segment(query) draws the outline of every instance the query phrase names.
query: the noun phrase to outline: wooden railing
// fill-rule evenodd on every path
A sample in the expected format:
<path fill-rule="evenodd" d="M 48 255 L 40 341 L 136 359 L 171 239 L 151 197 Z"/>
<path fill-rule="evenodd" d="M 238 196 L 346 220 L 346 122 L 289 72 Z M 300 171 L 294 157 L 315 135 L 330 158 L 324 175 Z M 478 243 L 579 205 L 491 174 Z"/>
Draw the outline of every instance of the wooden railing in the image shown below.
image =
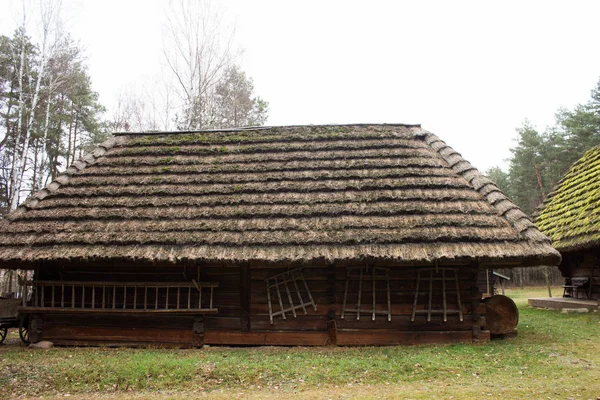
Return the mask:
<path fill-rule="evenodd" d="M 215 313 L 219 311 L 214 307 L 213 300 L 214 289 L 218 287 L 218 283 L 208 282 L 139 282 L 94 282 L 72 281 L 35 281 L 30 284 L 34 287 L 30 302 L 21 311 L 55 311 L 74 312 L 143 313 L 147 312 L 188 313 Z"/>

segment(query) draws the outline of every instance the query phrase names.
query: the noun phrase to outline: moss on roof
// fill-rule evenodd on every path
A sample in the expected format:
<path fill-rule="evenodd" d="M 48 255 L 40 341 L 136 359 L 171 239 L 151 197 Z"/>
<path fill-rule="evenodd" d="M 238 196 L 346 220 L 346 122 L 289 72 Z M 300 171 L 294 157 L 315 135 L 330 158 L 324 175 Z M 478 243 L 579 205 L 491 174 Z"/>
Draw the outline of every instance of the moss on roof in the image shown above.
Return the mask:
<path fill-rule="evenodd" d="M 0 264 L 15 268 L 19 263 L 69 260 L 124 259 L 134 261 L 245 262 L 288 264 L 292 262 L 352 263 L 381 262 L 395 266 L 444 260 L 451 262 L 480 262 L 517 266 L 559 263 L 560 256 L 529 219 L 498 188 L 438 137 L 413 125 L 352 125 L 243 128 L 219 131 L 145 133 L 118 135 L 72 166 L 47 187 L 34 195 L 8 217 L 0 231 Z"/>
<path fill-rule="evenodd" d="M 583 157 L 576 162 L 559 183 L 556 188 L 548 197 L 541 207 L 536 218 L 536 222 L 541 231 L 551 239 L 555 248 L 562 252 L 572 251 L 600 245 L 600 145 L 586 152 Z"/>

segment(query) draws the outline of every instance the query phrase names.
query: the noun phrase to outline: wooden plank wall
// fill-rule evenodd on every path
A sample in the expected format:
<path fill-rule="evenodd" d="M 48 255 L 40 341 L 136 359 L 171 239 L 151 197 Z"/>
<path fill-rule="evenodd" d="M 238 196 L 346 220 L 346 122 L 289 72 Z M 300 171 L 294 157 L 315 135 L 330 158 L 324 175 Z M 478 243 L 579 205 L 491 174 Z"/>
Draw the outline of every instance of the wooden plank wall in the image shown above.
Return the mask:
<path fill-rule="evenodd" d="M 249 329 L 242 333 L 240 298 L 240 279 L 249 279 L 240 275 L 239 270 L 203 268 L 203 279 L 219 282 L 220 287 L 214 301 L 219 310 L 219 315 L 206 317 L 206 343 L 217 344 L 270 344 L 289 343 L 293 337 L 297 344 L 312 345 L 337 344 L 355 344 L 364 339 L 364 344 L 390 344 L 437 340 L 447 341 L 452 339 L 452 333 L 427 335 L 426 332 L 455 332 L 454 337 L 461 341 L 472 341 L 473 311 L 482 312 L 478 307 L 481 292 L 473 289 L 477 274 L 477 267 L 465 267 L 459 274 L 459 283 L 463 317 L 462 323 L 457 315 L 448 315 L 446 323 L 440 315 L 434 315 L 428 323 L 426 315 L 418 315 L 411 321 L 416 275 L 416 268 L 390 269 L 390 292 L 392 307 L 392 318 L 389 322 L 386 315 L 377 315 L 374 322 L 370 313 L 363 313 L 358 321 L 355 314 L 347 314 L 341 319 L 346 276 L 346 268 L 303 268 L 304 275 L 317 307 L 316 311 L 311 307 L 307 307 L 307 314 L 297 309 L 297 317 L 293 317 L 292 312 L 286 313 L 286 320 L 277 315 L 270 323 L 266 283 L 264 279 L 287 271 L 279 268 L 258 268 L 250 270 L 250 306 Z M 385 283 L 381 280 L 376 287 L 376 304 L 379 311 L 387 311 L 387 294 Z M 370 310 L 372 306 L 371 286 L 369 281 L 361 293 L 362 308 Z M 432 302 L 436 309 L 442 309 L 441 281 L 434 282 Z M 457 309 L 456 291 L 450 285 L 447 289 L 447 309 Z M 348 305 L 355 308 L 358 295 L 358 284 L 349 286 Z M 422 293 L 417 309 L 424 310 L 428 300 L 426 295 Z M 274 291 L 272 291 L 272 308 L 279 312 L 280 307 Z M 284 307 L 288 306 L 287 293 L 282 292 Z M 421 291 L 429 291 L 424 280 L 421 284 Z M 295 289 L 290 285 L 291 294 L 296 303 Z M 415 333 L 404 337 L 399 336 L 399 332 Z M 303 300 L 308 298 L 306 292 L 301 289 Z M 304 333 L 304 340 L 299 339 Z M 374 340 L 368 339 L 370 334 Z"/>
<path fill-rule="evenodd" d="M 121 346 L 159 345 L 165 347 L 196 347 L 202 345 L 202 337 L 193 333 L 194 317 L 190 316 L 163 316 L 157 317 L 134 315 L 94 315 L 64 314 L 31 315 L 32 319 L 39 318 L 42 332 L 40 340 L 48 340 L 58 345 L 96 345 Z"/>
<path fill-rule="evenodd" d="M 201 316 L 138 316 L 42 315 L 43 338 L 62 344 L 146 344 L 151 343 L 186 347 L 207 344 L 240 345 L 371 345 L 443 342 L 471 342 L 475 331 L 473 326 L 479 324 L 481 291 L 475 288 L 478 268 L 474 266 L 462 266 L 459 275 L 459 283 L 463 317 L 462 323 L 457 315 L 449 315 L 445 323 L 440 315 L 434 315 L 428 323 L 426 315 L 418 315 L 411 321 L 417 268 L 410 267 L 390 269 L 391 322 L 386 315 L 377 315 L 374 322 L 369 311 L 357 319 L 355 314 L 347 314 L 341 318 L 347 269 L 338 267 L 304 268 L 303 272 L 318 310 L 307 305 L 307 315 L 297 309 L 297 318 L 287 312 L 285 321 L 280 315 L 270 321 L 265 278 L 285 272 L 285 268 L 202 267 L 199 280 L 219 283 L 213 300 L 219 314 Z M 142 276 L 143 280 L 181 281 L 184 271 L 180 269 L 162 270 L 163 274 Z M 376 287 L 376 304 L 379 311 L 387 311 L 387 294 L 385 282 L 380 280 Z M 105 271 L 98 270 L 97 274 L 91 273 L 78 274 L 73 271 L 62 275 L 67 279 L 106 279 Z M 369 280 L 362 293 L 361 301 L 363 308 L 370 311 L 373 299 Z M 447 285 L 447 309 L 457 309 L 456 292 L 452 285 Z M 432 301 L 434 308 L 441 309 L 441 281 L 435 281 Z M 427 302 L 428 281 L 422 281 L 418 309 L 425 310 Z M 358 296 L 358 285 L 354 284 L 349 287 L 348 306 L 355 309 Z M 119 277 L 124 280 L 139 281 L 136 269 L 122 271 Z M 281 309 L 273 291 L 272 304 L 274 311 Z M 193 334 L 193 327 L 200 326 L 204 335 Z M 59 278 L 58 273 L 46 274 L 51 279 Z M 309 296 L 300 285 L 303 300 Z M 296 302 L 295 288 L 291 286 L 293 298 Z M 282 292 L 287 307 L 287 293 Z"/>

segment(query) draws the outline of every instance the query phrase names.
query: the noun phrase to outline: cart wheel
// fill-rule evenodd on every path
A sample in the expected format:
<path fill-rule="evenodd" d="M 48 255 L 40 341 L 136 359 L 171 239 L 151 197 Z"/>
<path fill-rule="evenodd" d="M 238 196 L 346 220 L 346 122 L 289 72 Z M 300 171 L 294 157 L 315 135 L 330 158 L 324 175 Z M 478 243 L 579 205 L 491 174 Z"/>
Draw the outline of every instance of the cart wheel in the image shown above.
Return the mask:
<path fill-rule="evenodd" d="M 4 341 L 7 335 L 7 328 L 0 328 L 0 343 L 1 345 Z"/>
<path fill-rule="evenodd" d="M 29 319 L 28 317 L 24 317 L 20 319 L 19 334 L 21 340 L 25 345 L 29 345 L 30 343 L 29 326 Z"/>

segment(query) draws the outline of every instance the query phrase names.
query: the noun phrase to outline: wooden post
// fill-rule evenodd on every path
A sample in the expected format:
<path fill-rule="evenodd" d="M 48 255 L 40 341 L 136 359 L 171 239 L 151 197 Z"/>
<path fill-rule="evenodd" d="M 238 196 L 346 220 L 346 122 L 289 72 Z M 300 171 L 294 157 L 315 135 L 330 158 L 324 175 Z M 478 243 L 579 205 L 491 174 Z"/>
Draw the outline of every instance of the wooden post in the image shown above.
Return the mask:
<path fill-rule="evenodd" d="M 329 264 L 327 268 L 327 300 L 328 304 L 336 304 L 336 270 L 334 264 Z"/>
<path fill-rule="evenodd" d="M 241 332 L 250 332 L 251 330 L 250 312 L 251 296 L 251 274 L 249 266 L 240 266 L 240 312 Z"/>
<path fill-rule="evenodd" d="M 42 315 L 34 314 L 30 316 L 28 329 L 29 335 L 29 339 L 31 343 L 36 343 L 43 340 L 42 331 L 42 326 L 43 322 Z"/>
<path fill-rule="evenodd" d="M 192 341 L 191 345 L 194 347 L 202 347 L 204 343 L 204 333 L 205 329 L 204 324 L 204 320 L 203 316 L 196 316 L 194 319 L 192 330 L 193 331 L 192 336 Z"/>
<path fill-rule="evenodd" d="M 442 285 L 443 305 L 443 321 L 447 323 L 447 310 L 446 291 L 446 280 L 445 269 L 443 269 L 442 272 Z"/>
<path fill-rule="evenodd" d="M 471 302 L 471 311 L 472 321 L 475 322 L 479 321 L 480 315 L 478 312 L 478 307 L 481 301 L 480 289 L 476 286 L 470 286 Z M 475 276 L 479 276 L 479 273 L 482 269 L 480 265 L 475 263 L 471 265 L 475 270 Z M 489 285 L 488 283 L 487 293 L 493 296 L 493 293 L 490 293 Z M 486 276 L 489 275 L 489 268 L 485 268 Z"/>
<path fill-rule="evenodd" d="M 462 323 L 463 320 L 462 305 L 460 294 L 460 288 L 458 278 L 458 274 L 457 270 L 454 270 L 454 275 L 456 290 L 457 295 L 457 299 L 459 315 L 459 319 Z"/>
<path fill-rule="evenodd" d="M 427 322 L 431 322 L 432 301 L 433 285 L 433 270 L 431 270 L 429 274 L 429 292 L 428 303 L 427 318 Z M 459 301 L 459 305 L 460 307 L 460 303 Z"/>
<path fill-rule="evenodd" d="M 375 267 L 371 268 L 372 272 L 371 277 L 372 275 L 372 321 L 375 321 L 376 317 L 376 284 Z"/>
<path fill-rule="evenodd" d="M 387 298 L 387 302 L 388 312 L 387 314 L 388 322 L 391 322 L 392 318 L 391 298 L 390 284 L 389 281 L 389 271 L 386 271 L 386 284 Z"/>
<path fill-rule="evenodd" d="M 471 319 L 473 323 L 472 328 L 473 341 L 479 341 L 481 338 L 482 324 L 482 320 L 481 316 L 478 312 L 478 308 L 481 301 L 481 294 L 479 286 L 470 286 L 471 304 Z M 479 276 L 479 272 L 483 269 L 477 264 L 472 265 L 475 270 L 475 276 Z M 488 294 L 493 295 L 490 289 L 489 282 L 488 284 L 486 290 Z M 490 270 L 486 268 L 486 276 L 489 277 Z M 457 290 L 459 289 L 457 285 Z"/>
<path fill-rule="evenodd" d="M 9 270 L 9 285 L 8 290 L 9 298 L 12 293 L 13 279 L 13 270 Z"/>
<path fill-rule="evenodd" d="M 359 276 L 358 299 L 357 304 L 356 320 L 360 320 L 360 311 L 361 305 L 362 289 L 363 273 L 363 269 L 361 266 Z"/>
<path fill-rule="evenodd" d="M 336 346 L 337 344 L 337 325 L 335 317 L 336 315 L 335 309 L 330 309 L 327 314 L 327 321 L 328 341 L 327 345 Z"/>
<path fill-rule="evenodd" d="M 191 284 L 188 288 L 188 299 L 187 306 L 188 310 L 191 309 Z"/>

